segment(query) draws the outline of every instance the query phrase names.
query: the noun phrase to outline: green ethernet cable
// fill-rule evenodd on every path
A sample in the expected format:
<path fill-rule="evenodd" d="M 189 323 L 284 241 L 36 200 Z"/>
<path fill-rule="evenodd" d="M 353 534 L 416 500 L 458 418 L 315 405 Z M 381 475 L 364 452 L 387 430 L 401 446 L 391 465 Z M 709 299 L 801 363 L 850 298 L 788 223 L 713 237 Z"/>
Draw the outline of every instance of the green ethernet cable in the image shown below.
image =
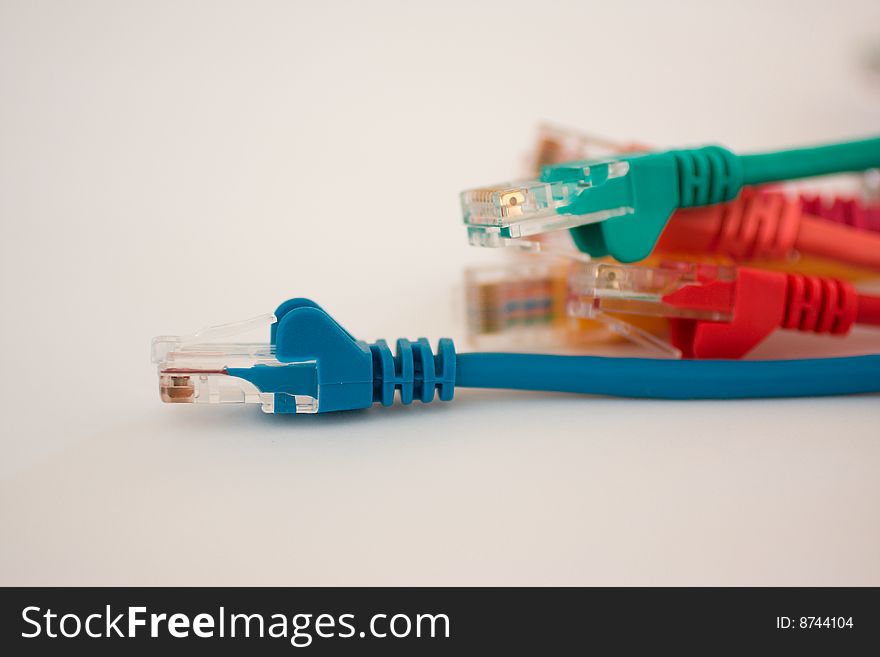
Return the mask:
<path fill-rule="evenodd" d="M 611 256 L 622 262 L 635 262 L 649 255 L 675 209 L 716 204 L 734 199 L 744 186 L 839 173 L 857 172 L 880 166 L 880 136 L 861 140 L 766 153 L 738 155 L 721 146 L 622 155 L 611 159 L 565 163 L 545 167 L 539 179 L 469 190 L 461 194 L 463 216 L 471 243 L 480 246 L 502 246 L 552 230 L 569 229 L 578 248 L 592 256 Z"/>

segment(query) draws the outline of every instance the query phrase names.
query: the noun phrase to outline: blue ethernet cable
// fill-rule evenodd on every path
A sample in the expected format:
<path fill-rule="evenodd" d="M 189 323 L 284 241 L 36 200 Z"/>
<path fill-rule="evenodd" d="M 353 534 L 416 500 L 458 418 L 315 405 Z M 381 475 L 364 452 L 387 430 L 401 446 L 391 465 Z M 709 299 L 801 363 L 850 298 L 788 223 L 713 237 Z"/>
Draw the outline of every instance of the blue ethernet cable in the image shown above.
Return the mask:
<path fill-rule="evenodd" d="M 395 353 L 383 339 L 371 344 L 356 339 L 312 300 L 297 298 L 282 303 L 271 317 L 270 344 L 204 344 L 188 338 L 162 337 L 153 341 L 153 360 L 159 365 L 160 395 L 165 402 L 208 403 L 255 402 L 271 413 L 317 413 L 368 408 L 376 402 L 389 407 L 397 397 L 403 403 L 452 400 L 455 387 L 511 389 L 659 399 L 727 399 L 823 396 L 880 392 L 880 355 L 792 360 L 752 361 L 718 360 L 670 360 L 501 353 L 456 353 L 451 339 L 440 339 L 435 353 L 426 339 L 397 341 Z"/>
<path fill-rule="evenodd" d="M 751 361 L 729 360 L 675 360 L 498 353 L 469 353 L 456 356 L 456 383 L 458 387 L 497 388 L 562 392 L 637 398 L 670 399 L 728 399 L 822 396 L 880 392 L 880 355 L 808 359 Z"/>

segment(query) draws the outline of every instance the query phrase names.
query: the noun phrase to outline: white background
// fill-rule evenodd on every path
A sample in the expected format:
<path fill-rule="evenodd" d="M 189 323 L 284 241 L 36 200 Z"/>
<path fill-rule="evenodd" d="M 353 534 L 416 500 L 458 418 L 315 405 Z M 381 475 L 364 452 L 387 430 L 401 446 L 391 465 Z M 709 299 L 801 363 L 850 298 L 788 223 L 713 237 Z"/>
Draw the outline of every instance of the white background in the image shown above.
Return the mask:
<path fill-rule="evenodd" d="M 500 257 L 468 247 L 458 208 L 457 191 L 518 175 L 540 119 L 618 138 L 675 146 L 717 142 L 742 151 L 871 134 L 880 127 L 880 83 L 865 64 L 880 45 L 880 2 L 592 2 L 489 3 L 143 2 L 16 2 L 0 1 L 0 199 L 2 291 L 0 414 L 0 584 L 880 584 L 880 404 L 877 397 L 693 403 L 639 401 L 503 392 L 457 392 L 456 402 L 316 417 L 264 417 L 256 407 L 163 406 L 148 351 L 150 338 L 268 312 L 288 296 L 312 296 L 361 339 L 462 336 L 451 303 L 463 266 Z M 753 356 L 876 352 L 880 338 L 875 330 L 846 341 L 777 335 Z"/>

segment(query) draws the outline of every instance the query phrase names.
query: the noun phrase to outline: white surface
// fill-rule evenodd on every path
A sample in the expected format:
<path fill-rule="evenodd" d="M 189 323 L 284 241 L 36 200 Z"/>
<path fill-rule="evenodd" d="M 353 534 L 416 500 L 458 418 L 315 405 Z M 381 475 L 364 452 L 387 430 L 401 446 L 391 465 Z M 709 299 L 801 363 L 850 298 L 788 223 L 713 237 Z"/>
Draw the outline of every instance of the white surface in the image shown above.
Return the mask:
<path fill-rule="evenodd" d="M 800 3 L 438 3 L 434 6 L 309 3 L 3 2 L 0 6 L 0 217 L 2 221 L 2 461 L 0 465 L 0 584 L 880 584 L 880 404 L 877 397 L 689 404 L 514 393 L 458 393 L 455 402 L 325 417 L 265 417 L 255 408 L 162 406 L 148 354 L 149 338 L 259 314 L 291 295 L 313 296 L 358 337 L 458 336 L 449 293 L 464 265 L 498 257 L 467 248 L 456 196 L 460 189 L 513 176 L 540 119 L 548 119 L 616 137 L 669 145 L 716 141 L 744 151 L 877 132 L 880 88 L 860 66 L 866 49 L 880 38 L 880 3 Z M 799 355 L 829 341 L 776 337 L 757 356 Z M 880 335 L 870 331 L 830 348 L 852 353 L 877 350 Z"/>

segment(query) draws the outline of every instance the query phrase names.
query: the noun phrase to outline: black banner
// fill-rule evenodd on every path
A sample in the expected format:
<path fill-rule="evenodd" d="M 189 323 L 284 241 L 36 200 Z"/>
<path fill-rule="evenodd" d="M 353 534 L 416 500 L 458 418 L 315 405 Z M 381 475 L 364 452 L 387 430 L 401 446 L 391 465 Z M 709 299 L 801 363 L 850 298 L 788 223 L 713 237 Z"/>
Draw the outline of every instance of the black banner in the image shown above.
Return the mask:
<path fill-rule="evenodd" d="M 651 646 L 689 653 L 711 654 L 732 650 L 841 654 L 878 648 L 880 636 L 880 590 L 867 588 L 835 589 L 792 588 L 748 589 L 557 589 L 539 588 L 480 589 L 368 588 L 301 589 L 215 588 L 202 589 L 162 588 L 10 588 L 0 590 L 0 645 L 6 655 L 76 653 L 95 655 L 146 654 L 385 654 L 428 655 L 480 651 L 546 654 L 573 654 L 608 645 L 615 654 Z"/>

